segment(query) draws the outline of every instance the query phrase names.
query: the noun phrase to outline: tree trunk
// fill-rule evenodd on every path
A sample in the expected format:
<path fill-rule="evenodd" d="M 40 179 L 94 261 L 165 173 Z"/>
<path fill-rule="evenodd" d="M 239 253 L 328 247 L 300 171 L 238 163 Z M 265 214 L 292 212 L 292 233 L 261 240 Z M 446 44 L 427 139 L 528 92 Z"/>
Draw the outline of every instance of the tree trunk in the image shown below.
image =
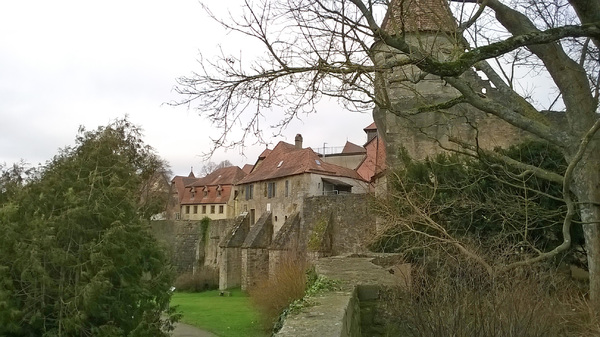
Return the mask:
<path fill-rule="evenodd" d="M 581 217 L 587 255 L 589 274 L 589 288 L 590 304 L 594 309 L 597 316 L 600 317 L 600 228 L 598 227 L 600 224 L 600 154 L 596 145 L 597 141 L 591 143 L 589 148 L 592 149 L 583 158 L 577 167 L 579 167 L 574 173 L 572 190 L 578 199 L 580 215 Z"/>

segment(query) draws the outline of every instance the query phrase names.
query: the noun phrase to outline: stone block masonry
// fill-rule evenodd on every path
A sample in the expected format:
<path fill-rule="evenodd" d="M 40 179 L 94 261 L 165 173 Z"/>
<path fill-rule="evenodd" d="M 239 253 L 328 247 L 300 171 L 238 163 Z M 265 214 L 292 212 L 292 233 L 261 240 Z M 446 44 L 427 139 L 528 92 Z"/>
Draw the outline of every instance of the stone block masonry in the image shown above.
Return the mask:
<path fill-rule="evenodd" d="M 319 259 L 314 263 L 317 274 L 325 276 L 330 279 L 341 281 L 339 290 L 322 293 L 310 299 L 313 304 L 301 309 L 300 313 L 287 317 L 282 328 L 275 336 L 280 337 L 353 337 L 378 335 L 377 331 L 370 330 L 374 319 L 372 310 L 378 306 L 372 304 L 378 301 L 383 290 L 388 288 L 401 287 L 407 287 L 410 283 L 410 265 L 402 263 L 397 256 L 388 254 L 373 254 L 365 255 L 339 256 Z M 369 324 L 360 324 L 364 319 Z M 391 274 L 390 269 L 399 271 Z"/>
<path fill-rule="evenodd" d="M 205 265 L 217 268 L 218 262 L 218 243 L 228 230 L 233 224 L 233 219 L 227 219 L 225 220 L 212 220 L 207 228 L 206 233 L 202 233 L 200 221 L 175 221 L 167 220 L 150 222 L 150 228 L 152 233 L 167 249 L 171 258 L 171 262 L 175 266 L 178 273 L 193 272 L 197 266 Z"/>
<path fill-rule="evenodd" d="M 375 231 L 375 217 L 369 211 L 369 202 L 370 195 L 366 194 L 349 194 L 345 195 L 325 196 L 310 197 L 305 199 L 303 211 L 301 215 L 303 237 L 309 241 L 312 235 L 319 235 L 314 231 L 319 229 L 319 224 L 327 220 L 331 236 L 323 238 L 332 240 L 328 244 L 331 250 L 328 255 L 339 255 L 364 252 L 368 251 L 367 246 Z"/>
<path fill-rule="evenodd" d="M 269 277 L 269 253 L 268 248 L 271 243 L 273 229 L 272 212 L 263 213 L 259 220 L 252 226 L 242 246 L 242 275 L 241 286 L 242 290 L 247 290 L 253 286 L 263 278 Z"/>
<path fill-rule="evenodd" d="M 241 248 L 250 230 L 250 224 L 249 217 L 245 215 L 241 215 L 236 218 L 233 226 L 226 234 L 219 245 L 220 252 L 219 265 L 219 289 L 224 290 L 230 288 L 241 286 L 242 280 L 242 250 Z"/>

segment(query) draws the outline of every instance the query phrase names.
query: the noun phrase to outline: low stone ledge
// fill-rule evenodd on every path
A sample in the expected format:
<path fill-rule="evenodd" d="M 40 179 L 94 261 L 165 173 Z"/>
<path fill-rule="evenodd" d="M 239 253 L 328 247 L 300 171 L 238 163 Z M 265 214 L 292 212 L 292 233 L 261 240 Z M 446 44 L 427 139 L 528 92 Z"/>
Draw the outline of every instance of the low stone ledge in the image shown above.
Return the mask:
<path fill-rule="evenodd" d="M 283 328 L 274 336 L 279 337 L 314 337 L 318 336 L 345 337 L 356 337 L 361 336 L 360 332 L 359 305 L 356 291 L 338 291 L 336 292 L 330 292 L 313 297 L 310 301 L 316 301 L 315 305 L 303 309 L 300 313 L 286 317 Z"/>
<path fill-rule="evenodd" d="M 282 328 L 275 336 L 280 337 L 357 337 L 361 336 L 360 319 L 360 301 L 374 301 L 378 299 L 382 288 L 405 286 L 410 285 L 410 265 L 401 263 L 394 255 L 386 254 L 371 254 L 367 255 L 341 256 L 322 258 L 315 262 L 315 269 L 318 275 L 322 275 L 328 278 L 341 281 L 341 291 L 329 292 L 310 298 L 315 304 L 301 310 L 301 312 L 287 317 Z"/>

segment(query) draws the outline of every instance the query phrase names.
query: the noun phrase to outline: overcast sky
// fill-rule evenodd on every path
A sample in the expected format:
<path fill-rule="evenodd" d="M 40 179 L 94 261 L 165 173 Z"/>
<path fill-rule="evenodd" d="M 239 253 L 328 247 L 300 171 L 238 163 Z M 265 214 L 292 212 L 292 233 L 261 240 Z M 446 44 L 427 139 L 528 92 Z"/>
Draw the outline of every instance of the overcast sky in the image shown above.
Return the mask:
<path fill-rule="evenodd" d="M 33 165 L 46 162 L 62 147 L 73 144 L 79 125 L 91 129 L 127 114 L 133 122 L 144 129 L 145 141 L 170 163 L 173 174 L 188 174 L 191 165 L 197 173 L 203 164 L 200 155 L 210 149 L 210 135 L 214 137 L 218 134 L 206 120 L 184 107 L 172 107 L 162 103 L 179 99 L 172 89 L 177 78 L 198 69 L 196 60 L 201 51 L 205 56 L 215 52 L 217 46 L 235 43 L 236 36 L 229 35 L 206 16 L 196 0 L 112 0 L 98 1 L 76 0 L 20 0 L 0 2 L 0 162 L 11 164 L 23 159 Z M 362 145 L 366 140 L 363 128 L 372 122 L 371 114 L 350 113 L 330 103 L 315 115 L 308 116 L 291 124 L 284 133 L 285 138 L 272 139 L 273 145 L 280 140 L 293 143 L 295 134 L 303 133 L 305 146 L 343 146 L 346 140 Z M 227 159 L 239 166 L 253 162 L 265 146 L 248 143 L 244 157 L 239 154 L 240 150 L 218 151 L 211 160 L 217 162 Z M 237 0 L 223 1 L 205 1 L 217 10 L 219 6 L 235 7 Z M 240 44 L 243 49 L 253 46 Z"/>

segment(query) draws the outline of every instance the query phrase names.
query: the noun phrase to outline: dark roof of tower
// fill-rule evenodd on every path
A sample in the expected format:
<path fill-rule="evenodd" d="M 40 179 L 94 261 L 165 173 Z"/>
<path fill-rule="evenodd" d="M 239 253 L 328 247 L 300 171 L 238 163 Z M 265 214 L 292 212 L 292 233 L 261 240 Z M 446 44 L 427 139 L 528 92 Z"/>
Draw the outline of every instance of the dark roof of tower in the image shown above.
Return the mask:
<path fill-rule="evenodd" d="M 450 10 L 447 0 L 392 0 L 382 23 L 381 28 L 391 35 L 403 32 L 444 32 L 448 33 L 455 32 L 457 27 L 455 19 Z"/>

